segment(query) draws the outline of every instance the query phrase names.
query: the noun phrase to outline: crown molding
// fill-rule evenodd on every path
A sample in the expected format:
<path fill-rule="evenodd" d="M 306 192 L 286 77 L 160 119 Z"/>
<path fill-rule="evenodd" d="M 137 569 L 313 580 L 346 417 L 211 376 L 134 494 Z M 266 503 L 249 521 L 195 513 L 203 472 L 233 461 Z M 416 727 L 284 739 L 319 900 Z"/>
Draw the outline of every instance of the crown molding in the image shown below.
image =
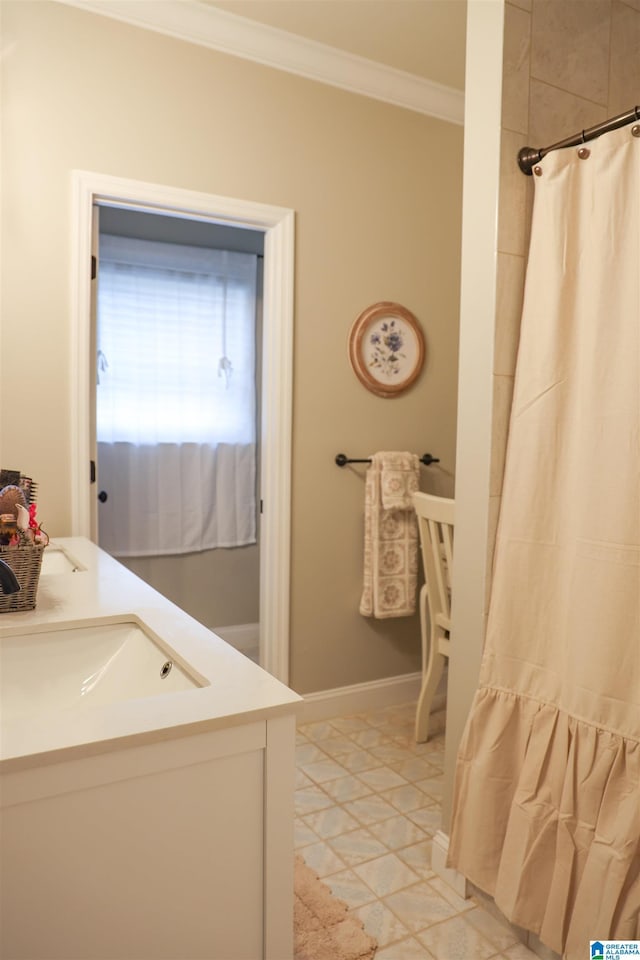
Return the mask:
<path fill-rule="evenodd" d="M 236 56 L 459 125 L 464 123 L 464 92 L 332 47 L 193 0 L 56 0 L 58 2 Z"/>

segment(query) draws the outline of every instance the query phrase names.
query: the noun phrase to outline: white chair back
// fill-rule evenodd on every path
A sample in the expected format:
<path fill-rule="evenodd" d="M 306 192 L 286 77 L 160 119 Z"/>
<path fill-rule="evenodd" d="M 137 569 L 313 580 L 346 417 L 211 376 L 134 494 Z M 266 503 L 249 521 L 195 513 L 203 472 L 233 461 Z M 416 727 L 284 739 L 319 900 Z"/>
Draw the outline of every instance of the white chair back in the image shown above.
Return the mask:
<path fill-rule="evenodd" d="M 451 574 L 453 562 L 453 533 L 455 514 L 455 500 L 422 493 L 415 493 L 412 498 L 417 513 L 423 565 L 431 610 L 434 616 L 440 615 L 450 622 L 451 596 Z"/>
<path fill-rule="evenodd" d="M 455 500 L 417 492 L 412 497 L 417 516 L 425 581 L 420 598 L 420 612 L 422 643 L 422 684 L 416 715 L 416 740 L 421 743 L 427 739 L 432 701 L 439 683 L 449 651 L 449 633 L 451 625 L 451 579 L 453 563 L 453 538 L 455 515 Z"/>

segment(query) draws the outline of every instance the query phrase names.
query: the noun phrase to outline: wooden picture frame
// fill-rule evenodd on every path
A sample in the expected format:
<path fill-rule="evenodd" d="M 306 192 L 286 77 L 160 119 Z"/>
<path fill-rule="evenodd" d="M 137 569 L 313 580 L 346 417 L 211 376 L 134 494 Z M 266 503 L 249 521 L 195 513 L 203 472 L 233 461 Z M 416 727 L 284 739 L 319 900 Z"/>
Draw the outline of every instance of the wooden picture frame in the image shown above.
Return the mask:
<path fill-rule="evenodd" d="M 416 318 L 409 310 L 397 303 L 382 301 L 369 307 L 358 316 L 349 333 L 348 350 L 351 366 L 361 383 L 375 395 L 385 398 L 393 398 L 407 390 L 415 381 L 422 369 L 425 357 L 425 345 L 423 332 Z"/>

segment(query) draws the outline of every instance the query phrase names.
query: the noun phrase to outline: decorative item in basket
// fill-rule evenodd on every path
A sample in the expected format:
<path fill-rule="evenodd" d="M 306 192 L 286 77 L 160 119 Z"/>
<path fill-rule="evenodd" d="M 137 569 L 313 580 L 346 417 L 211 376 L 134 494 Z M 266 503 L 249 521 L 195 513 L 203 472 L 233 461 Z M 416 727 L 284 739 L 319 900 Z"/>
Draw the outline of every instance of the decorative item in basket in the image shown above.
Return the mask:
<path fill-rule="evenodd" d="M 35 486 L 29 479 L 17 474 L 18 483 L 8 483 L 0 489 L 0 560 L 12 570 L 20 586 L 19 592 L 0 593 L 0 613 L 35 609 L 36 596 L 44 549 L 49 541 L 48 535 L 42 529 L 36 518 L 37 507 L 33 495 Z M 3 481 L 10 473 L 10 479 L 14 479 L 14 471 L 0 471 Z"/>

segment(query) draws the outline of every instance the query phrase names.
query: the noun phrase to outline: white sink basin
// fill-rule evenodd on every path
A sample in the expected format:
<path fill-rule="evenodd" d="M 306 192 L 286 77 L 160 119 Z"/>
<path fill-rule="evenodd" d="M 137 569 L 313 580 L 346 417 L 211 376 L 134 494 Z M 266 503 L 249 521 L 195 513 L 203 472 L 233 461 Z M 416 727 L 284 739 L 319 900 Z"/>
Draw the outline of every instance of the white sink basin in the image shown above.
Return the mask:
<path fill-rule="evenodd" d="M 74 573 L 80 571 L 85 571 L 86 567 L 74 558 L 74 557 L 61 547 L 51 543 L 43 552 L 41 570 L 40 575 L 52 575 Z"/>
<path fill-rule="evenodd" d="M 139 620 L 133 616 L 104 622 L 75 622 L 4 631 L 0 637 L 0 700 L 2 704 L 2 725 L 24 717 L 58 713 L 62 710 L 83 710 L 95 706 L 189 690 L 206 685 L 205 681 L 175 661 L 174 654 L 149 632 Z"/>

